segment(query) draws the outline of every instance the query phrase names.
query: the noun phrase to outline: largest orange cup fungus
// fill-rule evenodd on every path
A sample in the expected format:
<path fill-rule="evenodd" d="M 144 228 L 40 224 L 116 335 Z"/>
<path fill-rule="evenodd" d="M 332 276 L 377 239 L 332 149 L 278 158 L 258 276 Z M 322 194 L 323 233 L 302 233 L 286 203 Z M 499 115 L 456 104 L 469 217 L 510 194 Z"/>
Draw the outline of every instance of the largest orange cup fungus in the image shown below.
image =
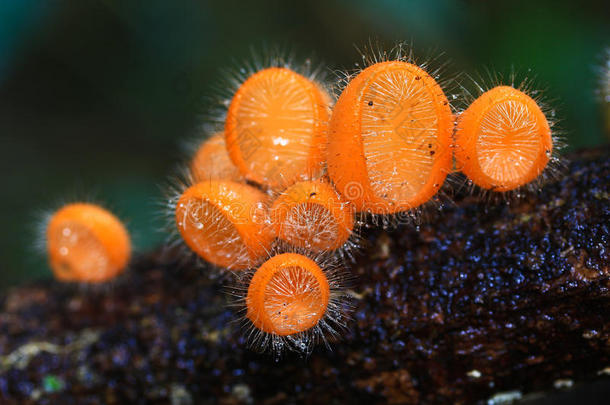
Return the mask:
<path fill-rule="evenodd" d="M 229 181 L 216 180 L 200 182 L 186 189 L 177 201 L 175 209 L 175 218 L 177 227 L 186 244 L 201 257 L 215 265 L 233 270 L 242 270 L 256 265 L 267 255 L 274 237 L 268 219 L 267 196 L 252 186 Z"/>
<path fill-rule="evenodd" d="M 357 210 L 377 214 L 391 214 L 412 209 L 424 203 L 436 194 L 452 167 L 451 138 L 454 120 L 448 101 L 440 86 L 428 73 L 416 65 L 401 61 L 388 61 L 374 64 L 361 72 L 350 82 L 340 96 L 334 108 L 329 126 L 328 159 L 329 174 L 338 191 L 356 206 Z"/>
<path fill-rule="evenodd" d="M 246 300 L 247 310 L 247 317 L 257 329 L 263 332 L 280 336 L 286 336 L 304 332 L 314 327 L 324 316 L 330 300 L 330 289 L 328 281 L 322 269 L 312 260 L 300 254 L 286 253 L 271 258 L 267 261 L 256 271 L 249 284 Z"/>
<path fill-rule="evenodd" d="M 248 78 L 239 88 L 233 97 L 228 110 L 225 125 L 226 142 L 230 157 L 240 171 L 249 180 L 274 188 L 284 188 L 297 181 L 313 179 L 320 176 L 323 171 L 324 149 L 326 141 L 330 99 L 320 86 L 311 80 L 287 68 L 272 67 L 259 71 Z"/>
<path fill-rule="evenodd" d="M 546 167 L 552 153 L 553 143 L 550 126 L 543 112 L 534 100 L 523 92 L 509 86 L 498 86 L 484 93 L 471 104 L 459 117 L 456 132 L 456 141 L 455 154 L 459 169 L 478 186 L 495 191 L 503 192 L 515 189 L 530 182 L 538 177 Z"/>
<path fill-rule="evenodd" d="M 74 203 L 65 206 L 52 215 L 47 225 L 46 234 L 47 251 L 50 266 L 56 278 L 63 281 L 97 283 L 110 280 L 124 270 L 128 263 L 131 252 L 131 242 L 127 231 L 119 219 L 106 210 L 96 205 L 85 203 Z"/>

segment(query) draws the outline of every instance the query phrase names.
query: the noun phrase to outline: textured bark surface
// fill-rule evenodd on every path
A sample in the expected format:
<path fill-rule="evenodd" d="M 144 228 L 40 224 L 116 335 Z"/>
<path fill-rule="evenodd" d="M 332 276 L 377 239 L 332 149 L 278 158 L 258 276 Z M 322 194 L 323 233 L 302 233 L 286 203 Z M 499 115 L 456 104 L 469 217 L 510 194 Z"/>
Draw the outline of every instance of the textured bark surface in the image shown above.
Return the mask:
<path fill-rule="evenodd" d="M 207 271 L 173 257 L 154 252 L 137 257 L 130 271 L 111 287 L 94 290 L 64 286 L 50 280 L 13 289 L 0 298 L 0 403 L 161 403 L 184 404 L 207 403 L 371 403 L 469 403 L 516 398 L 529 392 L 549 391 L 610 375 L 610 281 L 609 277 L 610 167 L 608 148 L 574 154 L 563 178 L 508 204 L 482 203 L 476 197 L 456 196 L 456 203 L 429 212 L 419 229 L 407 225 L 390 232 L 375 229 L 365 232 L 366 247 L 350 270 L 356 275 L 353 319 L 341 341 L 332 343 L 332 352 L 320 347 L 306 359 L 290 354 L 278 360 L 248 351 L 232 310 L 226 308 L 220 280 L 209 277 Z"/>

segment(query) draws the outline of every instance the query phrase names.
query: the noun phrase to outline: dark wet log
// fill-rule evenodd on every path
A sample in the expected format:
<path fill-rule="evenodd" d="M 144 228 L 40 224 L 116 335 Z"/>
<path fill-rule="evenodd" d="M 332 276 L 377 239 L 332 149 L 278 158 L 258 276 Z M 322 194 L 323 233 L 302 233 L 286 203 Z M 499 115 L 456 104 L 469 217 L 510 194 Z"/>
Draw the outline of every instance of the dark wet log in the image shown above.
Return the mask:
<path fill-rule="evenodd" d="M 99 290 L 70 288 L 48 280 L 14 289 L 0 299 L 0 398 L 2 403 L 149 403 L 305 403 L 387 402 L 396 403 L 470 403 L 517 396 L 599 379 L 610 373 L 610 292 L 609 288 L 610 164 L 608 148 L 574 154 L 565 177 L 508 205 L 483 203 L 472 197 L 456 197 L 457 203 L 429 213 L 419 230 L 407 225 L 389 233 L 374 229 L 364 235 L 369 244 L 352 269 L 357 276 L 354 320 L 341 341 L 333 343 L 333 352 L 320 347 L 307 360 L 291 354 L 278 361 L 247 350 L 231 309 L 227 309 L 219 280 L 206 277 L 206 271 L 153 252 L 137 258 L 130 272 L 110 288 Z"/>

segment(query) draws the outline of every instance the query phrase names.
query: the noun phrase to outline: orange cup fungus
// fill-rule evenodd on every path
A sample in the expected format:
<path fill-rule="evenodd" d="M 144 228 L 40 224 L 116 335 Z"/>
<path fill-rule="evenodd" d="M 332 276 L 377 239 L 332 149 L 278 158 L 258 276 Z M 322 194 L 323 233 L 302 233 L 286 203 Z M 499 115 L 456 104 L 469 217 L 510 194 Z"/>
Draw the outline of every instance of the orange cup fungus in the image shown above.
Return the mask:
<path fill-rule="evenodd" d="M 231 159 L 243 175 L 249 180 L 275 189 L 284 188 L 300 180 L 310 180 L 318 177 L 323 173 L 324 149 L 327 137 L 330 98 L 315 82 L 287 68 L 273 67 L 259 71 L 248 78 L 239 88 L 233 97 L 228 110 L 225 125 L 226 144 Z"/>
<path fill-rule="evenodd" d="M 74 203 L 65 206 L 52 215 L 47 225 L 46 232 L 46 241 L 49 264 L 56 278 L 63 281 L 97 283 L 107 281 L 115 277 L 125 269 L 130 258 L 131 250 L 131 243 L 127 230 L 118 218 L 106 210 L 96 205 L 85 203 Z"/>
<path fill-rule="evenodd" d="M 546 167 L 552 153 L 553 143 L 550 126 L 543 112 L 534 100 L 523 92 L 509 86 L 498 86 L 482 94 L 459 116 L 456 132 L 455 154 L 459 169 L 473 182 L 482 188 L 502 192 L 515 189 L 530 182 L 538 177 Z"/>
<path fill-rule="evenodd" d="M 220 132 L 205 140 L 198 148 L 192 159 L 190 169 L 194 183 L 207 180 L 225 180 L 240 181 L 242 178 L 241 174 L 230 159 L 225 144 L 225 138 L 224 133 Z"/>
<path fill-rule="evenodd" d="M 302 255 L 293 253 L 285 253 L 273 257 L 267 261 L 256 271 L 249 284 L 246 298 L 247 316 L 254 326 L 263 332 L 280 336 L 286 336 L 304 332 L 316 326 L 324 316 L 330 300 L 330 289 L 328 281 L 322 269 L 312 260 Z"/>
<path fill-rule="evenodd" d="M 268 222 L 267 197 L 259 190 L 251 186 L 230 181 L 213 180 L 198 183 L 185 190 L 176 203 L 175 214 L 176 225 L 186 244 L 202 258 L 218 266 L 234 270 L 242 270 L 256 265 L 266 256 L 274 237 Z"/>
<path fill-rule="evenodd" d="M 308 249 L 317 252 L 331 251 L 340 248 L 350 238 L 354 225 L 354 213 L 352 205 L 344 200 L 328 182 L 318 181 L 306 181 L 296 183 L 283 192 L 275 201 L 271 210 L 271 219 L 278 237 L 294 246 Z"/>
<path fill-rule="evenodd" d="M 454 120 L 448 101 L 439 84 L 423 69 L 411 63 L 400 61 L 387 61 L 373 64 L 361 72 L 348 84 L 335 105 L 329 125 L 328 160 L 329 175 L 340 193 L 356 206 L 357 210 L 377 214 L 391 214 L 412 209 L 426 202 L 436 194 L 452 167 L 451 143 Z"/>

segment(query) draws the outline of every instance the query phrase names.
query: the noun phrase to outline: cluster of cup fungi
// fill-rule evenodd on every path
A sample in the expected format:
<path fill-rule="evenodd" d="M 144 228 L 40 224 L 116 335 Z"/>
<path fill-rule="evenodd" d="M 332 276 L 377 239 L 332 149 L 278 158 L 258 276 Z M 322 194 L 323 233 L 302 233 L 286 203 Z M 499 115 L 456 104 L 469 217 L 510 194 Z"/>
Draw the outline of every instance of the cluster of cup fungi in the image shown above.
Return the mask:
<path fill-rule="evenodd" d="M 345 260 L 358 245 L 358 228 L 374 223 L 393 224 L 392 218 L 405 214 L 412 215 L 434 199 L 450 173 L 461 172 L 478 190 L 504 195 L 540 180 L 557 146 L 552 130 L 553 122 L 529 86 L 497 83 L 486 89 L 477 85 L 478 95 L 463 100 L 469 105 L 461 111 L 450 103 L 458 98 L 447 96 L 436 71 L 429 71 L 429 64 L 419 64 L 399 46 L 396 51 L 366 59 L 366 66 L 338 80 L 337 97 L 331 96 L 330 87 L 298 66 L 279 59 L 244 73 L 225 105 L 222 123 L 217 132 L 203 140 L 190 161 L 188 179 L 170 201 L 173 225 L 184 244 L 207 263 L 209 271 L 228 272 L 244 314 L 248 337 L 254 347 L 278 353 L 286 349 L 308 353 L 317 343 L 339 334 L 349 316 Z M 66 206 L 50 217 L 46 232 L 49 261 L 57 279 L 92 283 L 110 280 L 126 267 L 130 256 L 130 239 L 119 219 L 96 205 L 79 203 Z"/>

